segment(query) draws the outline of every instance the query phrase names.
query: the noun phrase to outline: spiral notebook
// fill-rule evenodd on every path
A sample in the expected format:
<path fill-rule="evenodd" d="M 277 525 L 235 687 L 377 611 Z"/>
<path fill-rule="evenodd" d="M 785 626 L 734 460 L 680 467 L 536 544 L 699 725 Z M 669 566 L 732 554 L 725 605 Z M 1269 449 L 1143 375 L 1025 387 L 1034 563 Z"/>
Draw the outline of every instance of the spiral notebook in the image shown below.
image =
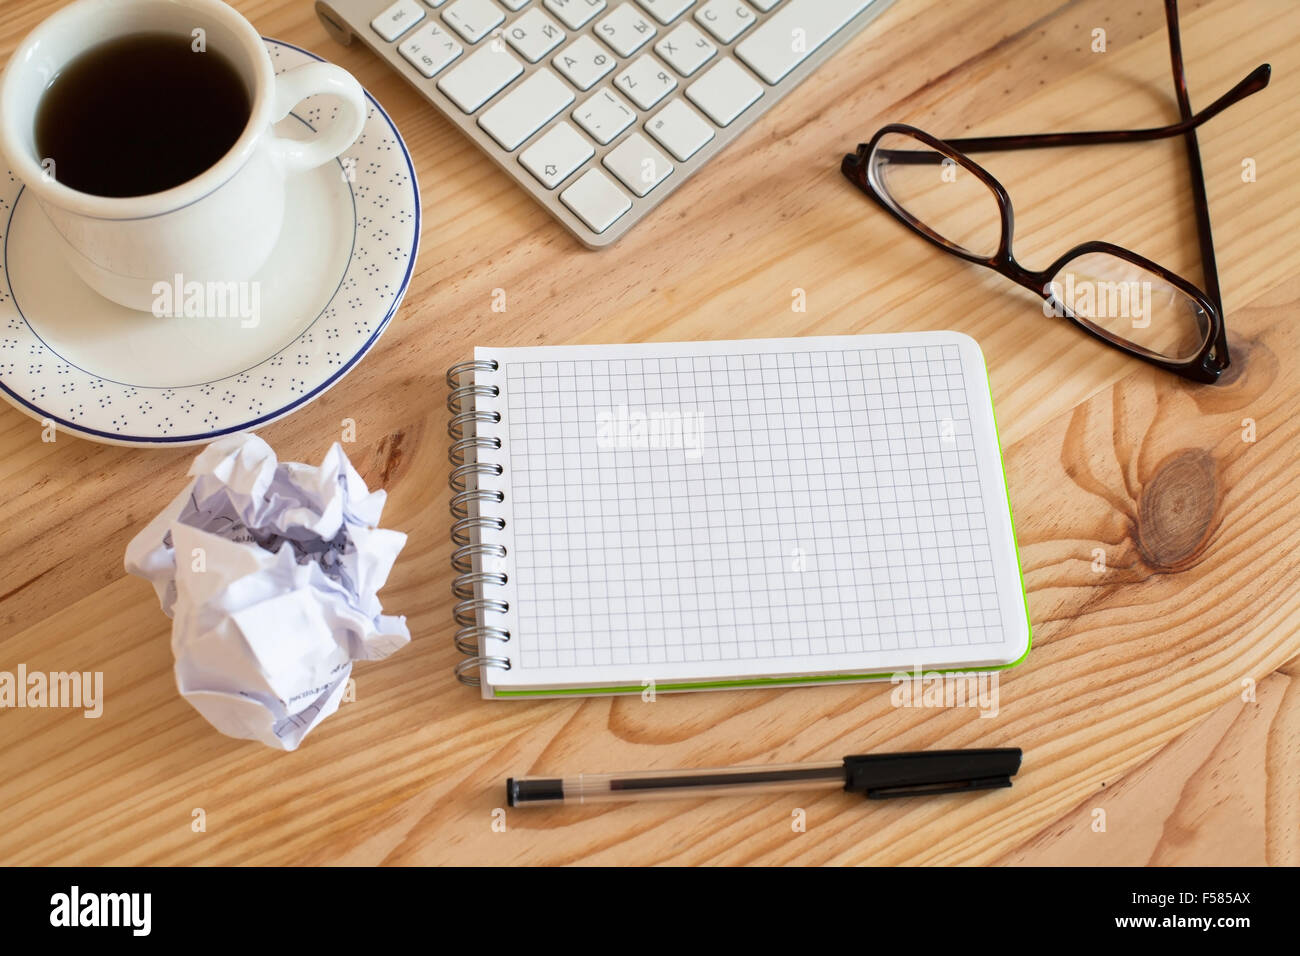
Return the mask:
<path fill-rule="evenodd" d="M 976 341 L 953 331 L 881 335 L 635 345 L 475 349 L 474 359 L 449 369 L 456 647 L 464 654 L 456 675 L 494 698 L 711 689 L 880 679 L 903 673 L 998 668 L 1018 663 L 1029 651 L 1030 627 L 986 370 Z"/>

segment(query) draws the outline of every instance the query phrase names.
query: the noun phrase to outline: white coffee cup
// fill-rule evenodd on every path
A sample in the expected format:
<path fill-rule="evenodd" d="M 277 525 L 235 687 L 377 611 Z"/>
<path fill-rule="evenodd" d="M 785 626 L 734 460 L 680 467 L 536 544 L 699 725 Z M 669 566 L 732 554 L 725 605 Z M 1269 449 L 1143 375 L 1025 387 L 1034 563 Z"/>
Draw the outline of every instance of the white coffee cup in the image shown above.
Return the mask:
<path fill-rule="evenodd" d="M 223 283 L 248 281 L 266 261 L 275 246 L 283 221 L 286 178 L 335 159 L 355 141 L 365 122 L 367 106 L 363 89 L 346 70 L 324 63 L 306 64 L 275 76 L 269 53 L 255 28 L 235 10 L 219 0 L 77 0 L 42 22 L 17 48 L 0 82 L 0 154 L 53 224 L 69 264 L 88 285 L 107 298 L 133 309 L 149 310 L 156 298 L 154 284 L 182 275 L 186 281 Z M 228 58 L 250 93 L 250 117 L 239 139 L 221 159 L 191 180 L 160 192 L 134 197 L 101 197 L 69 188 L 50 175 L 37 152 L 35 122 L 42 94 L 63 67 L 86 50 L 122 36 L 147 32 L 176 33 L 202 42 Z M 271 127 L 302 100 L 316 93 L 336 95 L 341 106 L 327 127 L 308 140 L 278 137 Z"/>

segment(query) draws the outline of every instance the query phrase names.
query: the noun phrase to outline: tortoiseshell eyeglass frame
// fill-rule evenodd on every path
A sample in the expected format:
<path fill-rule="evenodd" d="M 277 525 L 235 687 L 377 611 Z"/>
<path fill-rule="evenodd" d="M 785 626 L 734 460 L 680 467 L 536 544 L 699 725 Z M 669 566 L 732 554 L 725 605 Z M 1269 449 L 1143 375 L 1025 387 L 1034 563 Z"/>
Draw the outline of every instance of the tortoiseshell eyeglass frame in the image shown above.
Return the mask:
<path fill-rule="evenodd" d="M 908 124 L 888 124 L 841 162 L 842 173 L 890 214 L 931 243 L 945 251 L 994 270 L 1057 306 L 1077 327 L 1125 353 L 1193 381 L 1213 384 L 1230 364 L 1203 170 L 1195 129 L 1235 103 L 1267 87 L 1271 74 L 1270 64 L 1262 64 L 1198 114 L 1191 110 L 1182 57 L 1176 0 L 1164 0 L 1171 57 L 1180 122 L 1166 126 L 1142 129 L 965 138 L 942 140 Z M 1075 245 L 1042 271 L 1026 270 L 1012 255 L 1013 209 L 1006 189 L 966 153 L 975 152 L 1150 141 L 1175 136 L 1183 136 L 1189 163 L 1205 288 L 1199 288 L 1190 281 L 1131 250 L 1101 240 Z M 1197 354 L 1183 360 L 1173 360 L 1144 348 L 1074 314 L 1054 299 L 1048 283 L 1068 261 L 1089 253 L 1106 253 L 1130 262 L 1172 284 L 1194 300 L 1206 317 L 1205 337 Z M 893 203 L 873 173 L 872 156 L 883 137 L 893 133 L 908 135 L 932 149 L 915 153 L 891 150 L 893 162 L 942 162 L 949 159 L 981 180 L 996 197 L 1001 217 L 1001 235 L 997 252 L 991 257 L 979 256 L 949 241 Z"/>

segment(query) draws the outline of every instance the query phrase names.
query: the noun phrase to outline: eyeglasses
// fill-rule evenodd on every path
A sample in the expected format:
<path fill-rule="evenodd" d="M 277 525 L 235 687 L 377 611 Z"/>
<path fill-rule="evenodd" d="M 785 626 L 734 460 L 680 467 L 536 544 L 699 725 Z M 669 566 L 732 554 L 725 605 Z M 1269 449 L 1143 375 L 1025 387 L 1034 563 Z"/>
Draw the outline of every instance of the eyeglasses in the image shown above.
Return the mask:
<path fill-rule="evenodd" d="M 897 219 L 942 250 L 993 269 L 1044 299 L 1044 313 L 1069 319 L 1086 332 L 1121 351 L 1194 381 L 1213 384 L 1230 363 L 1202 168 L 1195 129 L 1231 105 L 1268 86 L 1272 68 L 1264 63 L 1198 114 L 1191 111 L 1182 59 L 1176 0 L 1164 0 L 1180 122 L 1158 128 L 942 140 L 907 124 L 890 124 L 841 163 L 844 175 Z M 1004 186 L 966 154 L 970 152 L 1149 141 L 1182 135 L 1189 159 L 1205 289 L 1129 249 L 1104 241 L 1089 241 L 1071 248 L 1042 271 L 1027 270 L 1012 255 L 1013 206 Z"/>

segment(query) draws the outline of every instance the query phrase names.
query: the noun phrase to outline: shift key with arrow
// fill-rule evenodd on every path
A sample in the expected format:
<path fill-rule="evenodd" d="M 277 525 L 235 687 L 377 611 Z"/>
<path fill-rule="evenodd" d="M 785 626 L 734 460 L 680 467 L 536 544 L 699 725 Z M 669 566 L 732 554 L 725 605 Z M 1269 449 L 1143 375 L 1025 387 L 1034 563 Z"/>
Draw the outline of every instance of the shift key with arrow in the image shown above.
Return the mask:
<path fill-rule="evenodd" d="M 594 148 L 591 142 L 574 129 L 567 121 L 561 121 L 520 154 L 519 161 L 548 189 L 555 189 L 594 155 Z"/>

